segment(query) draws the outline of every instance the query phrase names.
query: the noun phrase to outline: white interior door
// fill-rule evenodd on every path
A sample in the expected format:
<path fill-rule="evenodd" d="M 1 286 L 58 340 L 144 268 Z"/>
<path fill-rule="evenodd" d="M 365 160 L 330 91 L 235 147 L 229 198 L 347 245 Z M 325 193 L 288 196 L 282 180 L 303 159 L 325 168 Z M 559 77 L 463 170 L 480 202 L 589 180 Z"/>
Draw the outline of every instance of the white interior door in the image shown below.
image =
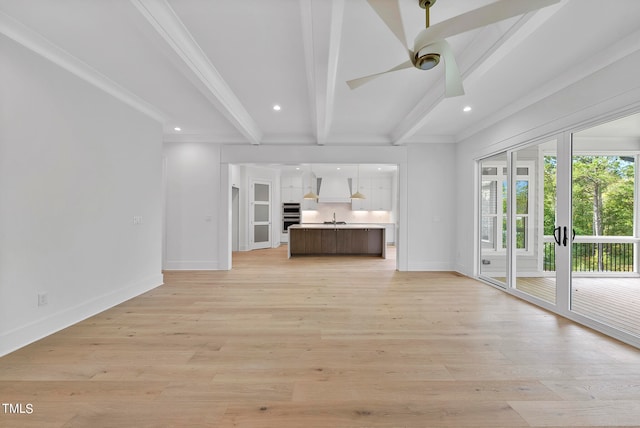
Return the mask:
<path fill-rule="evenodd" d="M 271 248 L 271 183 L 266 181 L 253 181 L 251 187 L 250 214 L 250 227 L 251 249 Z"/>

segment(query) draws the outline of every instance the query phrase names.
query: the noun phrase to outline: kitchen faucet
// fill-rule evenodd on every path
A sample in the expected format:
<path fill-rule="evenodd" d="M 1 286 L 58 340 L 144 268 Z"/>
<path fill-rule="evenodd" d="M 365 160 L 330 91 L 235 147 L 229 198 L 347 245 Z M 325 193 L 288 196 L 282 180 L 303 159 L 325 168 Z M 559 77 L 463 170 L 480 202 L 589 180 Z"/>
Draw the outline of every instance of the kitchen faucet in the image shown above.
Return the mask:
<path fill-rule="evenodd" d="M 336 222 L 336 215 L 334 211 L 333 213 L 333 223 L 335 226 Z"/>

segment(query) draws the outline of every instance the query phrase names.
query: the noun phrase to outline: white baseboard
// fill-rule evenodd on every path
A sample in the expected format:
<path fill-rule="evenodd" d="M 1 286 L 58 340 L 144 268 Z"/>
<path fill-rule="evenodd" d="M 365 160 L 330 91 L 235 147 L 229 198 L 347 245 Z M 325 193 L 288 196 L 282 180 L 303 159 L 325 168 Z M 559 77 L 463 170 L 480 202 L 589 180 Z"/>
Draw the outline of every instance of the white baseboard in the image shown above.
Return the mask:
<path fill-rule="evenodd" d="M 454 271 L 453 267 L 451 263 L 445 262 L 426 262 L 424 263 L 412 263 L 408 264 L 407 269 L 409 271 Z"/>
<path fill-rule="evenodd" d="M 466 276 L 473 277 L 473 269 L 469 269 L 467 266 L 456 263 L 454 268 L 454 272 L 455 271 Z"/>
<path fill-rule="evenodd" d="M 155 288 L 163 284 L 163 275 L 159 274 L 138 281 L 82 303 L 50 315 L 0 335 L 0 357 L 88 318 Z"/>
<path fill-rule="evenodd" d="M 217 260 L 215 261 L 166 261 L 163 270 L 220 270 L 219 264 Z"/>

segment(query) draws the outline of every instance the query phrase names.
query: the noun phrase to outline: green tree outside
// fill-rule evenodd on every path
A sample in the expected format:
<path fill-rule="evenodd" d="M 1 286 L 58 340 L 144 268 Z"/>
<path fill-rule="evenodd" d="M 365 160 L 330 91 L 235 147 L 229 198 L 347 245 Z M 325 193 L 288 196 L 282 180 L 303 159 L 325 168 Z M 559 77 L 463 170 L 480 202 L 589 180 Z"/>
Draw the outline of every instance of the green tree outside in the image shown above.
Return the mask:
<path fill-rule="evenodd" d="M 610 236 L 633 236 L 634 166 L 634 157 L 589 155 L 573 156 L 572 167 L 573 227 L 577 235 Z M 603 270 L 604 266 L 621 266 L 628 270 L 628 260 L 611 260 L 619 257 L 615 246 L 625 244 L 595 244 L 591 249 L 582 252 L 574 251 L 574 270 L 577 266 L 581 270 Z M 555 227 L 555 207 L 557 159 L 553 156 L 545 156 L 544 161 L 544 235 L 552 235 Z"/>

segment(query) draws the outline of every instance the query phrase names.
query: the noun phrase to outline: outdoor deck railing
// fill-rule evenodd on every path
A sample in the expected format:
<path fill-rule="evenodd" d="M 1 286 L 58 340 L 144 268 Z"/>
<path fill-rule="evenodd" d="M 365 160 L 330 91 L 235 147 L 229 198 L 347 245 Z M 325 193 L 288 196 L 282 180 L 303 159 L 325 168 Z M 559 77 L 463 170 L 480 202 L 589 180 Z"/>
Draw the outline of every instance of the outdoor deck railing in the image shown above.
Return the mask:
<path fill-rule="evenodd" d="M 635 272 L 635 244 L 639 243 L 640 239 L 631 237 L 597 236 L 575 236 L 572 247 L 572 271 L 577 272 Z M 543 271 L 555 271 L 556 256 L 555 251 L 556 246 L 552 236 L 544 236 Z"/>

